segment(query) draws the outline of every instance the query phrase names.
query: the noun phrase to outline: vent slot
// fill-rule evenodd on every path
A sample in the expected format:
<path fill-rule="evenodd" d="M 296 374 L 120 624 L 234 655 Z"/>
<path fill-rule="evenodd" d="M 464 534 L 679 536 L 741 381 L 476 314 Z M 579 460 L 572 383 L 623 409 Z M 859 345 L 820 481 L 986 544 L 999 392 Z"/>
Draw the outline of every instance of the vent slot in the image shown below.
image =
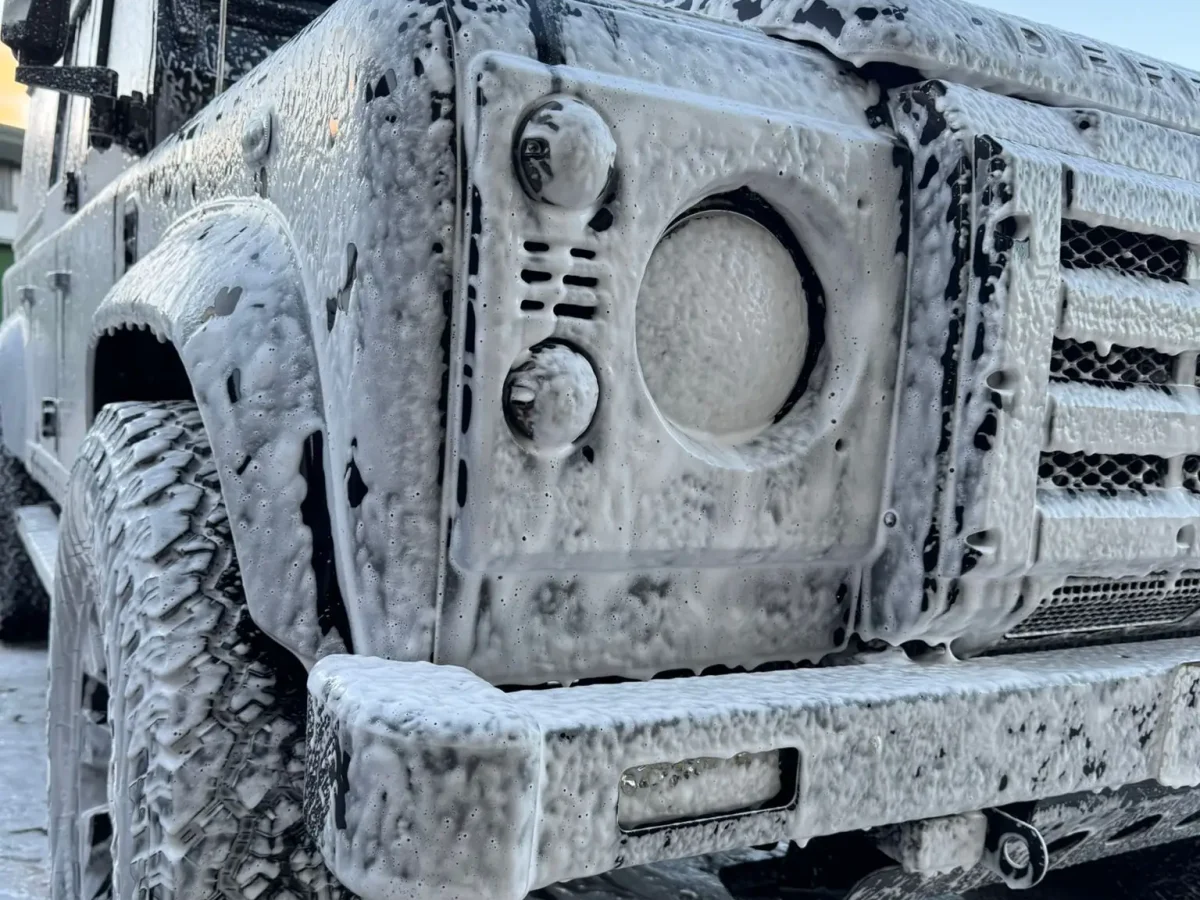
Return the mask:
<path fill-rule="evenodd" d="M 1143 494 L 1149 489 L 1163 488 L 1167 477 L 1168 464 L 1166 459 L 1156 456 L 1142 456 L 1127 454 L 1090 454 L 1056 451 L 1042 453 L 1039 466 L 1039 480 L 1046 486 L 1074 490 L 1113 493 L 1120 491 L 1133 491 Z"/>
<path fill-rule="evenodd" d="M 556 316 L 561 316 L 589 320 L 594 318 L 596 313 L 596 307 L 565 303 L 555 304 L 553 311 Z"/>
<path fill-rule="evenodd" d="M 598 285 L 599 281 L 596 277 L 568 274 L 563 277 L 563 283 L 567 286 L 589 288 L 595 289 Z"/>
<path fill-rule="evenodd" d="M 1120 387 L 1136 384 L 1162 386 L 1173 383 L 1176 357 L 1153 349 L 1113 345 L 1107 354 L 1102 355 L 1095 343 L 1055 338 L 1052 347 L 1050 374 L 1051 380 L 1069 382 L 1091 382 Z"/>
<path fill-rule="evenodd" d="M 521 302 L 520 307 L 522 311 L 530 312 L 543 310 L 545 305 L 542 301 L 526 299 Z"/>
<path fill-rule="evenodd" d="M 1185 282 L 1188 248 L 1186 242 L 1121 230 L 1105 226 L 1091 226 L 1075 220 L 1063 220 L 1061 232 L 1061 264 L 1068 269 L 1108 269 L 1159 280 Z"/>
<path fill-rule="evenodd" d="M 1142 578 L 1111 580 L 1096 578 L 1069 578 L 1047 598 L 1030 618 L 1021 623 L 1007 635 L 1011 638 L 1027 638 L 1176 624 L 1200 608 L 1200 571 L 1181 574 L 1172 585 L 1162 573 Z"/>
<path fill-rule="evenodd" d="M 538 283 L 550 281 L 553 277 L 551 273 L 539 270 L 526 269 L 521 272 L 521 279 L 527 283 Z"/>

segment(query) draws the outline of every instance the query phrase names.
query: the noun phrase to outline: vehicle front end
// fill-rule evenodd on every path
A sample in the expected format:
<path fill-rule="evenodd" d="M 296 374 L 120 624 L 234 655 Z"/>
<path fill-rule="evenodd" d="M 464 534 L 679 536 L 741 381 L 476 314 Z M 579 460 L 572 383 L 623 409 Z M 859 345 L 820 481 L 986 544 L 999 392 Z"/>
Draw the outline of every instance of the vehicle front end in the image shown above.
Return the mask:
<path fill-rule="evenodd" d="M 440 563 L 427 664 L 377 647 L 396 662 L 330 656 L 310 675 L 311 827 L 337 876 L 362 896 L 521 896 L 540 885 L 659 860 L 863 830 L 900 864 L 891 877 L 965 888 L 991 879 L 1028 887 L 1053 866 L 1200 832 L 1195 761 L 1198 564 L 1191 455 L 1200 445 L 1189 421 L 1200 335 L 1190 333 L 1197 270 L 1196 106 L 1173 70 L 1181 102 L 1115 90 L 1104 72 L 1073 84 L 1046 68 L 1024 72 L 1018 47 L 996 50 L 1009 81 L 986 92 L 963 72 L 979 60 L 942 60 L 921 44 L 899 61 L 867 17 L 832 36 L 799 15 L 760 12 L 749 23 L 780 37 L 821 43 L 857 68 L 810 48 L 677 13 L 627 5 L 538 6 L 462 17 L 455 47 L 462 180 L 448 340 Z M 1134 66 L 1117 52 L 981 12 L 981 32 L 1039 42 L 1047 58 L 1088 53 Z M 910 29 L 948 29 L 931 3 Z M 1103 791 L 1107 815 L 1076 799 Z"/>
<path fill-rule="evenodd" d="M 22 426 L 15 452 L 61 502 L 70 465 L 100 407 L 125 400 L 193 401 L 210 444 L 250 618 L 308 669 L 306 823 L 331 871 L 363 899 L 519 898 L 548 884 L 663 860 L 855 833 L 887 861 L 863 857 L 859 895 L 1036 883 L 1050 867 L 1200 833 L 1200 204 L 1200 75 L 949 0 L 878 6 L 864 0 L 654 4 L 559 0 L 372 3 L 341 0 L 194 111 L 175 57 L 158 62 L 166 137 L 124 169 L 84 141 L 72 214 L 38 213 L 6 284 L 0 367 L 20 361 L 22 402 L 3 402 L 6 441 Z"/>

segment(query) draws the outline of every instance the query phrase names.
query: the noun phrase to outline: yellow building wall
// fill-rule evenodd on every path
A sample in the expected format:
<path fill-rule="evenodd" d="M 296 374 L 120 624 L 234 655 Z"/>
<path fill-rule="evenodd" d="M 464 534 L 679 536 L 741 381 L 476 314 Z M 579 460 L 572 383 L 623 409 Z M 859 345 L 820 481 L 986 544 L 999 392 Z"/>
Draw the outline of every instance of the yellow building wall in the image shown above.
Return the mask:
<path fill-rule="evenodd" d="M 15 74 L 16 62 L 9 49 L 0 45 L 0 123 L 24 129 L 28 110 L 28 96 L 24 87 L 16 83 L 14 78 Z"/>

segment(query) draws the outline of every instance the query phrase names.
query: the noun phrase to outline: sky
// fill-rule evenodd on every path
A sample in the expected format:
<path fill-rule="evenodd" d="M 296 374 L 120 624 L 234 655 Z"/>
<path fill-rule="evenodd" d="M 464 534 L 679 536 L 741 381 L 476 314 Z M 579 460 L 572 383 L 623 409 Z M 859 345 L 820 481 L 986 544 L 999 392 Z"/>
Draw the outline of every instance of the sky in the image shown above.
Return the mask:
<path fill-rule="evenodd" d="M 1200 0 L 971 0 L 977 5 L 989 7 L 1116 45 L 1195 70 L 1200 70 Z"/>
<path fill-rule="evenodd" d="M 0 47 L 0 123 L 24 128 L 29 100 L 23 87 L 14 82 L 15 61 L 7 47 Z"/>
<path fill-rule="evenodd" d="M 1121 46 L 1195 70 L 1200 70 L 1200 0 L 974 0 L 977 4 L 993 8 Z M 15 64 L 7 48 L 0 48 L 0 123 L 23 126 L 28 104 L 24 89 L 13 81 Z"/>

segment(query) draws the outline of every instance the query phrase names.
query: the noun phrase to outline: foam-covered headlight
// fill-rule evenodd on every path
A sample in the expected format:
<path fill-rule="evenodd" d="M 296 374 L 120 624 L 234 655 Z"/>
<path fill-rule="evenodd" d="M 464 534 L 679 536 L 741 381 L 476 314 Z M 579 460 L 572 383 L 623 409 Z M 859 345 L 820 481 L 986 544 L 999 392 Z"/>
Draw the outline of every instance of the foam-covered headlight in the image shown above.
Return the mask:
<path fill-rule="evenodd" d="M 636 332 L 638 358 L 648 391 L 665 418 L 692 435 L 732 442 L 748 438 L 772 423 L 794 394 L 805 361 L 809 340 L 808 302 L 805 284 L 792 252 L 768 227 L 737 211 L 718 209 L 697 212 L 681 219 L 664 236 L 650 257 L 638 296 Z"/>

